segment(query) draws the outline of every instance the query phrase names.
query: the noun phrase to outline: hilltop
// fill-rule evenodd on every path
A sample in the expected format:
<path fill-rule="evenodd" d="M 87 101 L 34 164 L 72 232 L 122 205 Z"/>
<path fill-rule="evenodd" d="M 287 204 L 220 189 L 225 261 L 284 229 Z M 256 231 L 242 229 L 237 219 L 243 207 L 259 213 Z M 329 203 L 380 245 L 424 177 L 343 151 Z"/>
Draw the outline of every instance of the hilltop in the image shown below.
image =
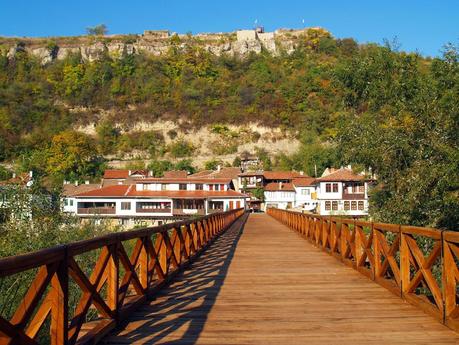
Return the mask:
<path fill-rule="evenodd" d="M 12 57 L 19 51 L 24 51 L 38 58 L 44 64 L 57 60 L 65 59 L 69 54 L 81 54 L 82 59 L 86 61 L 95 61 L 107 54 L 113 58 L 136 54 L 149 54 L 155 56 L 165 55 L 173 47 L 184 47 L 191 45 L 218 56 L 224 55 L 244 57 L 252 53 L 260 53 L 264 51 L 277 55 L 284 53 L 290 54 L 300 46 L 302 40 L 317 40 L 322 37 L 332 37 L 327 30 L 320 28 L 286 29 L 280 29 L 273 32 L 266 32 L 261 28 L 251 30 L 238 30 L 234 32 L 224 33 L 176 34 L 166 30 L 146 30 L 143 34 L 91 36 L 58 37 L 38 38 L 0 37 L 0 45 L 8 49 L 8 56 Z"/>

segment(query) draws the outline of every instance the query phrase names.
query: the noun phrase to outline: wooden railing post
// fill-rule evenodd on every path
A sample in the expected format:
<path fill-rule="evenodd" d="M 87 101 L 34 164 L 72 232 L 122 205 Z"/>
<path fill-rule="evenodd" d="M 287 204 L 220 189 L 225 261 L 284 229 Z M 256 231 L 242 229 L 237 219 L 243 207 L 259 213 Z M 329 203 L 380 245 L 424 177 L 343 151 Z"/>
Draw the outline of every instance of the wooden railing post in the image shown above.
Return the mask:
<path fill-rule="evenodd" d="M 401 243 L 400 244 L 400 273 L 401 287 L 401 291 L 402 295 L 408 291 L 409 284 L 410 280 L 410 254 L 408 244 L 406 239 L 406 235 L 402 230 L 400 226 Z"/>
<path fill-rule="evenodd" d="M 119 268 L 118 247 L 119 243 L 117 240 L 114 244 L 109 247 L 110 257 L 107 269 L 108 269 L 107 286 L 107 303 L 113 314 L 116 324 L 118 324 L 119 320 Z"/>
<path fill-rule="evenodd" d="M 68 344 L 68 298 L 69 300 L 68 291 L 68 256 L 67 249 L 65 249 L 64 259 L 60 262 L 57 270 L 51 280 L 51 286 L 53 298 L 52 299 L 51 315 L 50 338 L 50 343 L 53 345 L 64 345 Z"/>

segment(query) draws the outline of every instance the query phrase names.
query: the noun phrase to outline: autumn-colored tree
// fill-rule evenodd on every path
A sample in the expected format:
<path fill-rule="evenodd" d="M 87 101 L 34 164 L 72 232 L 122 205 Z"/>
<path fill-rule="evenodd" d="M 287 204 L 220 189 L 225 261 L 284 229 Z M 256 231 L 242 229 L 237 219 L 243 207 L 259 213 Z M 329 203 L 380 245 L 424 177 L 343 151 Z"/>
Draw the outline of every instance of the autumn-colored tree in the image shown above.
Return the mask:
<path fill-rule="evenodd" d="M 94 148 L 94 142 L 86 135 L 79 132 L 69 130 L 56 135 L 52 139 L 50 147 L 47 152 L 46 172 L 56 179 L 73 178 L 77 178 L 84 175 L 88 172 L 88 166 L 90 161 L 93 160 L 96 155 Z"/>

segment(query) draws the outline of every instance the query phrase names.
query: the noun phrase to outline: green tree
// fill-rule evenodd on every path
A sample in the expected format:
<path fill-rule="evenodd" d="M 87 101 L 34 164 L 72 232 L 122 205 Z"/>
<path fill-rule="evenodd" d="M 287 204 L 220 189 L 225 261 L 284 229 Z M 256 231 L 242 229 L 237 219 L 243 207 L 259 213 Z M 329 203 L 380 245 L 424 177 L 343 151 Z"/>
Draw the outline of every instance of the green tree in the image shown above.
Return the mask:
<path fill-rule="evenodd" d="M 220 164 L 221 167 L 223 165 L 223 161 L 218 159 L 211 159 L 213 160 L 206 161 L 205 164 L 205 169 L 208 170 L 216 170 Z"/>
<path fill-rule="evenodd" d="M 96 127 L 97 139 L 98 146 L 99 150 L 102 154 L 108 154 L 113 153 L 116 151 L 118 143 L 120 137 L 120 133 L 119 129 L 113 126 L 112 122 L 108 121 L 103 121 Z"/>
<path fill-rule="evenodd" d="M 153 161 L 149 163 L 147 167 L 153 174 L 153 176 L 157 177 L 161 177 L 163 176 L 165 171 L 168 171 L 173 170 L 174 166 L 173 165 L 170 161 L 162 160 L 153 160 Z"/>
<path fill-rule="evenodd" d="M 190 159 L 185 159 L 177 162 L 174 167 L 176 169 L 174 170 L 179 170 L 186 171 L 190 174 L 192 174 L 196 172 L 196 169 Z"/>
<path fill-rule="evenodd" d="M 107 34 L 108 33 L 108 29 L 106 25 L 104 24 L 100 24 L 92 27 L 88 27 L 86 28 L 86 32 L 88 35 L 99 36 L 103 36 Z"/>

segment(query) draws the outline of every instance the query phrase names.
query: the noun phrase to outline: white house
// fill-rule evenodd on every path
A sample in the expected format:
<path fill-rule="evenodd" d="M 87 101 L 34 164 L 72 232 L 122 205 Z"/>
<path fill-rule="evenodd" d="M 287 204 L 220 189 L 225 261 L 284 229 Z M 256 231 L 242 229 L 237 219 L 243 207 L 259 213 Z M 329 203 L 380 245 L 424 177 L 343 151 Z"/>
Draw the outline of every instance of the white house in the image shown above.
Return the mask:
<path fill-rule="evenodd" d="M 296 192 L 294 187 L 292 183 L 277 182 L 273 182 L 267 184 L 264 189 L 264 199 L 265 210 L 270 207 L 273 207 L 281 209 L 288 209 L 293 207 L 295 203 L 295 198 Z"/>
<path fill-rule="evenodd" d="M 294 208 L 300 209 L 303 211 L 311 211 L 315 210 L 318 204 L 316 191 L 315 178 L 305 176 L 293 179 L 292 183 L 295 190 L 295 197 Z"/>
<path fill-rule="evenodd" d="M 364 216 L 368 215 L 368 181 L 364 176 L 353 173 L 351 169 L 342 168 L 329 173 L 326 171 L 324 176 L 319 178 L 315 181 L 316 186 L 318 206 L 316 211 L 321 215 L 335 215 L 358 216 Z"/>
<path fill-rule="evenodd" d="M 81 192 L 68 193 L 63 202 L 63 210 L 83 218 L 111 219 L 116 221 L 121 225 L 132 225 L 138 223 L 155 225 L 171 220 L 183 219 L 192 216 L 198 216 L 245 207 L 245 195 L 231 189 L 231 179 L 217 178 L 213 179 L 207 178 L 147 178 L 143 177 L 130 184 L 119 184 L 102 187 L 94 188 Z"/>

